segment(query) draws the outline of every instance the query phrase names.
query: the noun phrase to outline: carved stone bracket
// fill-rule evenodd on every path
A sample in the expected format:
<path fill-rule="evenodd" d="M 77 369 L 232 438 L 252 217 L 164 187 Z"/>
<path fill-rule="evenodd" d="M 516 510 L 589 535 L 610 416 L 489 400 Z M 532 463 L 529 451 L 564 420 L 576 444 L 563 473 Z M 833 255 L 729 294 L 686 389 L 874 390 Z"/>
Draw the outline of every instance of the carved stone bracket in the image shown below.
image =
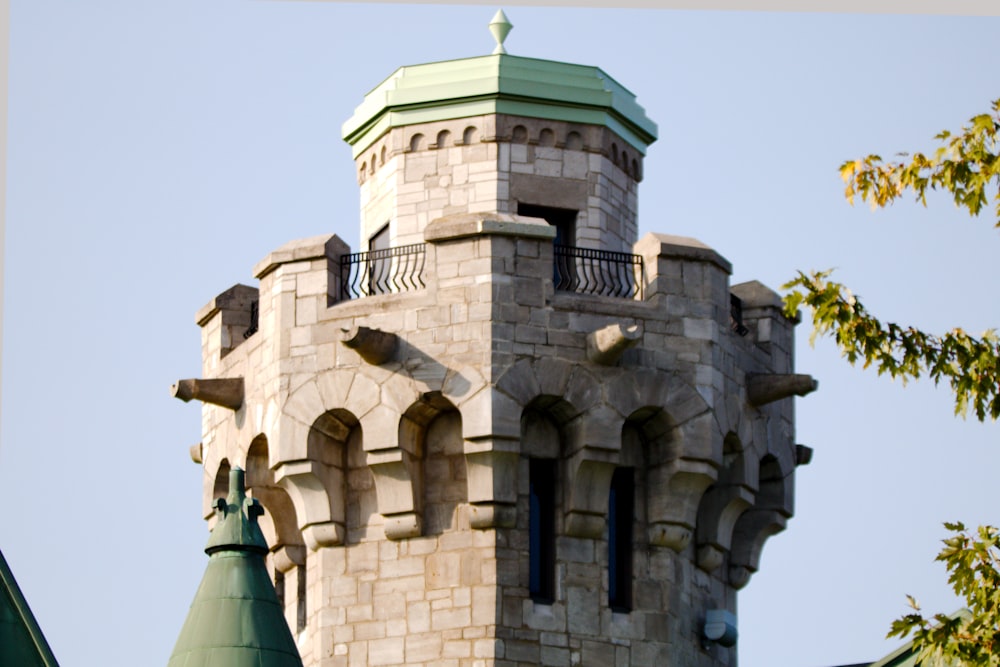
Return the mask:
<path fill-rule="evenodd" d="M 565 531 L 570 536 L 598 539 L 603 535 L 605 524 L 612 476 L 620 461 L 621 435 L 623 421 L 618 414 L 606 406 L 597 406 L 567 424 L 564 430 L 567 441 L 566 479 L 567 485 L 565 519 Z"/>
<path fill-rule="evenodd" d="M 306 545 L 313 550 L 323 547 L 344 544 L 345 535 L 344 512 L 342 495 L 328 493 L 327 488 L 340 489 L 344 483 L 342 471 L 314 460 L 300 460 L 279 464 L 275 469 L 275 480 L 287 493 L 293 504 Z"/>
<path fill-rule="evenodd" d="M 648 491 L 649 541 L 653 545 L 668 547 L 678 552 L 684 549 L 690 541 L 695 528 L 699 503 L 705 491 L 717 478 L 718 471 L 710 462 L 699 460 L 676 459 L 668 463 L 651 468 L 648 475 Z"/>
<path fill-rule="evenodd" d="M 591 362 L 607 366 L 616 364 L 624 352 L 638 343 L 642 337 L 642 329 L 638 324 L 626 325 L 620 323 L 610 325 L 587 334 L 586 345 L 587 357 Z"/>
<path fill-rule="evenodd" d="M 818 382 L 809 375 L 805 374 L 772 374 L 754 373 L 747 376 L 747 394 L 750 404 L 757 407 L 791 396 L 804 396 L 818 389 Z"/>
<path fill-rule="evenodd" d="M 171 395 L 187 403 L 192 399 L 228 408 L 235 411 L 242 406 L 244 398 L 244 381 L 242 377 L 236 378 L 208 379 L 183 379 L 171 386 Z"/>
<path fill-rule="evenodd" d="M 513 527 L 516 523 L 517 480 L 520 446 L 519 440 L 507 438 L 487 438 L 465 441 L 465 456 L 467 472 L 467 490 L 471 513 L 470 525 L 476 529 L 486 529 L 502 527 Z"/>
<path fill-rule="evenodd" d="M 411 452 L 398 448 L 392 448 L 366 452 L 367 463 L 374 477 L 379 511 L 385 519 L 385 534 L 388 539 L 397 540 L 419 536 L 422 530 L 419 490 L 421 488 L 419 476 L 420 470 L 419 461 Z"/>
<path fill-rule="evenodd" d="M 594 539 L 601 539 L 604 530 L 612 477 L 617 466 L 618 452 L 593 448 L 587 448 L 582 450 L 568 462 L 569 480 L 568 508 L 566 514 L 565 532 L 570 536 Z"/>
<path fill-rule="evenodd" d="M 275 569 L 283 573 L 287 573 L 297 566 L 305 565 L 306 555 L 306 550 L 304 546 L 300 545 L 284 545 L 272 550 L 272 556 Z"/>
<path fill-rule="evenodd" d="M 396 334 L 382 331 L 363 326 L 341 329 L 341 341 L 344 346 L 354 350 L 367 362 L 373 365 L 380 365 L 393 359 L 398 346 L 398 338 Z"/>
<path fill-rule="evenodd" d="M 753 503 L 754 493 L 743 485 L 722 485 L 710 489 L 704 495 L 698 512 L 697 529 L 697 565 L 708 573 L 720 566 L 724 560 L 724 555 L 730 548 L 734 529 L 738 519 Z"/>
<path fill-rule="evenodd" d="M 734 533 L 730 561 L 729 581 L 732 586 L 737 589 L 744 587 L 752 574 L 758 570 L 763 545 L 768 538 L 785 529 L 787 518 L 784 512 L 776 509 L 764 509 L 752 508 L 743 513 L 736 525 Z"/>

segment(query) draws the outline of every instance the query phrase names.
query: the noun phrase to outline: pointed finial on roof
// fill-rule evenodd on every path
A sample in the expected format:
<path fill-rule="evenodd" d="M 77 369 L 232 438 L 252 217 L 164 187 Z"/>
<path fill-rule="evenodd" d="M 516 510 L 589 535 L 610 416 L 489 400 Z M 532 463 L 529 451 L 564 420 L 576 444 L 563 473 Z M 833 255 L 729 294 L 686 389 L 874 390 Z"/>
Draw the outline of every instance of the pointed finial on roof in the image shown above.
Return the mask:
<path fill-rule="evenodd" d="M 228 495 L 226 499 L 218 498 L 215 503 L 218 521 L 211 534 L 205 550 L 210 554 L 219 551 L 252 551 L 263 554 L 267 554 L 268 548 L 257 521 L 258 517 L 263 514 L 263 509 L 256 499 L 247 498 L 245 491 L 245 473 L 240 467 L 235 467 L 230 470 Z"/>
<path fill-rule="evenodd" d="M 492 53 L 495 54 L 506 54 L 507 52 L 503 45 L 503 43 L 513 26 L 502 10 L 503 9 L 499 9 L 489 24 L 489 29 L 497 43 L 497 45 Z"/>
<path fill-rule="evenodd" d="M 215 501 L 218 519 L 205 550 L 210 555 L 206 570 L 179 635 L 167 667 L 192 667 L 199 664 L 220 667 L 252 665 L 256 667 L 304 667 L 266 567 L 267 545 L 256 519 L 264 512 L 257 500 L 245 497 L 245 471 L 235 466 L 229 473 L 230 486 L 227 498 Z"/>

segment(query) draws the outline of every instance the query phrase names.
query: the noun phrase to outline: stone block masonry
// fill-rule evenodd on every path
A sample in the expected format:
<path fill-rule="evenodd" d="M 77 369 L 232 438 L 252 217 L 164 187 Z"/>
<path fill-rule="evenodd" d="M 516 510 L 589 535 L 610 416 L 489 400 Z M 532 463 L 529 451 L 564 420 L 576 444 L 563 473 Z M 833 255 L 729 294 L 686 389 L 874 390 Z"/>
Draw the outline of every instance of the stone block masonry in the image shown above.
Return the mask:
<path fill-rule="evenodd" d="M 258 286 L 235 285 L 199 311 L 204 377 L 177 383 L 179 398 L 202 401 L 202 441 L 196 456 L 203 466 L 205 518 L 233 466 L 244 467 L 251 495 L 266 508 L 260 523 L 270 546 L 269 567 L 306 666 L 483 667 L 653 665 L 728 667 L 736 664 L 735 648 L 704 643 L 701 632 L 708 610 L 737 611 L 736 595 L 758 569 L 765 539 L 782 530 L 793 513 L 795 465 L 808 459 L 795 444 L 792 398 L 816 386 L 792 367 L 794 322 L 783 316 L 778 295 L 756 281 L 730 287 L 731 264 L 714 250 L 691 238 L 661 234 L 636 239 L 643 156 L 657 130 L 627 90 L 597 68 L 501 55 L 402 68 L 373 90 L 343 129 L 356 161 L 361 197 L 361 255 L 333 235 L 293 241 L 269 254 L 253 270 Z"/>

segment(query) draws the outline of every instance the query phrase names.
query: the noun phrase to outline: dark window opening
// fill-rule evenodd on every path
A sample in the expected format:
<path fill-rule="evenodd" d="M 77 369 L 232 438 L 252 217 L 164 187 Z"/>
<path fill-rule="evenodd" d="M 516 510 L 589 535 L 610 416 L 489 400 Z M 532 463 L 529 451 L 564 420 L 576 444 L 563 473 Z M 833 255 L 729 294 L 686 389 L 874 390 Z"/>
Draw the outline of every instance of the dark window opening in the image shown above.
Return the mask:
<path fill-rule="evenodd" d="M 530 204 L 518 203 L 517 211 L 518 215 L 545 219 L 551 225 L 556 228 L 556 236 L 554 240 L 555 245 L 573 246 L 576 242 L 575 228 L 578 211 Z"/>
<path fill-rule="evenodd" d="M 529 481 L 529 590 L 531 598 L 536 602 L 550 605 L 555 599 L 555 509 L 556 461 L 551 459 L 530 459 Z"/>
<path fill-rule="evenodd" d="M 390 247 L 389 223 L 387 223 L 369 238 L 369 253 L 370 260 L 368 274 L 368 295 L 374 295 L 387 293 L 388 275 L 391 268 L 391 259 L 387 256 L 381 257 L 375 254 L 379 251 L 388 251 Z M 382 254 L 387 255 L 387 252 Z"/>
<path fill-rule="evenodd" d="M 608 524 L 608 548 L 609 588 L 608 597 L 610 609 L 617 612 L 629 612 L 632 607 L 632 577 L 634 502 L 635 488 L 633 468 L 616 468 L 612 478 L 609 497 Z"/>
<path fill-rule="evenodd" d="M 285 602 L 285 577 L 284 573 L 276 569 L 274 573 L 274 582 L 276 595 L 280 606 L 284 612 Z"/>
<path fill-rule="evenodd" d="M 525 216 L 545 219 L 551 226 L 555 227 L 556 235 L 553 242 L 555 246 L 576 246 L 576 220 L 578 212 L 574 210 L 528 204 L 518 203 L 517 214 Z M 572 258 L 558 253 L 554 259 L 554 265 L 553 280 L 555 285 L 562 289 L 566 289 L 566 285 L 571 284 L 575 273 Z"/>
<path fill-rule="evenodd" d="M 307 622 L 307 593 L 306 568 L 304 564 L 297 566 L 297 632 L 301 632 L 306 628 Z"/>

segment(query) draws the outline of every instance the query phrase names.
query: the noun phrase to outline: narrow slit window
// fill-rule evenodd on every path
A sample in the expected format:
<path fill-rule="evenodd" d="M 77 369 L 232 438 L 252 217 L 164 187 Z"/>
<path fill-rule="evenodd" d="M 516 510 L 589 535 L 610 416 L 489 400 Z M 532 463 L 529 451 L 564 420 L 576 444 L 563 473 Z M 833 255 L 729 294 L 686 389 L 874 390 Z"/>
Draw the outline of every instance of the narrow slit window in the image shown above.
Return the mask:
<path fill-rule="evenodd" d="M 634 502 L 635 489 L 633 468 L 617 468 L 613 474 L 609 497 L 608 524 L 608 578 L 609 584 L 608 599 L 611 610 L 619 612 L 627 612 L 632 610 L 632 575 Z"/>
<path fill-rule="evenodd" d="M 306 628 L 307 622 L 307 577 L 305 564 L 297 566 L 297 624 L 297 632 L 301 632 Z"/>
<path fill-rule="evenodd" d="M 529 506 L 529 549 L 530 557 L 529 590 L 531 598 L 537 603 L 550 604 L 555 600 L 555 492 L 556 474 L 555 459 L 530 459 Z"/>

